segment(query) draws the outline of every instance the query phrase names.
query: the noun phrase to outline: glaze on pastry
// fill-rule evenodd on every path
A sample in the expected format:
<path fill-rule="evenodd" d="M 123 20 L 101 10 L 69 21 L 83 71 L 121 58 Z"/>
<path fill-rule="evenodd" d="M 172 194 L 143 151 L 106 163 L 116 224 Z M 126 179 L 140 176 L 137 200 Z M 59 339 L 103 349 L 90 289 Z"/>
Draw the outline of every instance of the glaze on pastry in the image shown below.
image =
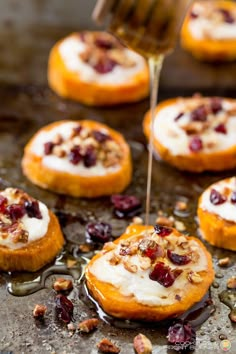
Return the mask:
<path fill-rule="evenodd" d="M 13 188 L 8 188 L 0 192 L 0 270 L 9 271 L 36 271 L 54 259 L 62 248 L 64 243 L 64 239 L 56 216 L 41 202 L 33 198 L 21 190 Z"/>
<path fill-rule="evenodd" d="M 146 97 L 149 92 L 149 75 L 147 63 L 141 56 L 126 48 L 113 36 L 105 32 L 93 32 L 85 31 L 80 33 L 74 33 L 64 39 L 55 45 L 51 51 L 49 59 L 48 72 L 48 79 L 50 87 L 59 95 L 63 97 L 73 99 L 88 105 L 105 106 L 137 101 Z"/>
<path fill-rule="evenodd" d="M 203 238 L 211 244 L 215 246 L 231 250 L 236 251 L 236 177 L 232 177 L 216 182 L 205 190 L 199 199 L 198 210 L 198 215 L 201 234 Z"/>
<path fill-rule="evenodd" d="M 154 125 L 154 148 L 163 160 L 180 169 L 195 172 L 201 172 L 206 170 L 213 171 L 219 171 L 229 169 L 236 167 L 236 100 L 226 98 L 193 96 L 192 98 L 177 98 L 168 100 L 161 103 L 157 107 Z M 145 115 L 144 124 L 144 132 L 149 140 L 150 134 L 150 111 Z"/>
<path fill-rule="evenodd" d="M 201 60 L 212 61 L 228 61 L 236 59 L 236 4 L 232 1 L 196 1 L 193 5 L 183 24 L 181 35 L 181 42 L 183 47 L 190 52 L 197 58 Z"/>
<path fill-rule="evenodd" d="M 136 225 L 131 225 L 121 237 L 115 241 L 105 245 L 102 251 L 92 258 L 86 269 L 86 279 L 88 288 L 91 295 L 101 306 L 105 312 L 115 317 L 134 320 L 157 321 L 178 316 L 187 310 L 201 299 L 207 291 L 213 280 L 214 274 L 211 257 L 201 242 L 197 238 L 185 236 L 174 229 L 161 226 L 151 227 Z"/>
<path fill-rule="evenodd" d="M 103 124 L 93 121 L 82 120 L 84 121 L 62 121 L 53 123 L 43 128 L 37 133 L 32 138 L 25 148 L 22 164 L 24 174 L 35 184 L 58 193 L 70 195 L 76 197 L 86 197 L 90 198 L 122 192 L 130 182 L 132 173 L 131 159 L 130 150 L 122 135 Z"/>

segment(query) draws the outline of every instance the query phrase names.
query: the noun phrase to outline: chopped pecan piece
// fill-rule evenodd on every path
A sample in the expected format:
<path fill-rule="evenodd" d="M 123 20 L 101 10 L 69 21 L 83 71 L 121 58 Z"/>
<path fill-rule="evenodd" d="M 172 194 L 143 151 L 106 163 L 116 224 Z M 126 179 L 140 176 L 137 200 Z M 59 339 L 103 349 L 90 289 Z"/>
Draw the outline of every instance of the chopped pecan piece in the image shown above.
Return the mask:
<path fill-rule="evenodd" d="M 188 276 L 188 280 L 192 283 L 197 284 L 201 283 L 203 279 L 202 278 L 198 273 L 194 272 L 190 271 L 192 272 L 189 272 Z"/>
<path fill-rule="evenodd" d="M 58 278 L 54 283 L 53 286 L 54 290 L 58 292 L 63 291 L 67 291 L 73 289 L 73 284 L 71 280 L 69 279 L 62 278 Z"/>
<path fill-rule="evenodd" d="M 116 345 L 106 338 L 103 338 L 97 345 L 97 346 L 100 351 L 100 352 L 110 354 L 108 353 L 114 354 L 112 353 L 117 354 L 121 351 L 120 350 Z"/>
<path fill-rule="evenodd" d="M 118 265 L 120 262 L 121 261 L 121 257 L 118 255 L 114 253 L 113 254 L 110 259 L 109 262 L 111 265 Z"/>
<path fill-rule="evenodd" d="M 138 267 L 134 264 L 133 264 L 128 260 L 126 260 L 122 263 L 124 264 L 124 268 L 128 271 L 132 273 L 137 273 L 138 269 Z"/>
<path fill-rule="evenodd" d="M 236 277 L 232 277 L 228 279 L 227 282 L 227 287 L 230 289 L 236 289 Z"/>
<path fill-rule="evenodd" d="M 47 310 L 47 307 L 44 305 L 40 304 L 36 304 L 34 309 L 33 311 L 33 315 L 35 318 L 42 319 L 44 316 Z"/>
<path fill-rule="evenodd" d="M 133 344 L 134 348 L 137 353 L 138 354 L 151 354 L 152 350 L 152 344 L 150 340 L 144 335 L 140 333 L 134 339 Z"/>
<path fill-rule="evenodd" d="M 226 258 L 219 259 L 218 264 L 220 267 L 225 267 L 229 265 L 230 263 L 230 258 L 228 257 L 224 257 Z"/>
<path fill-rule="evenodd" d="M 92 319 L 88 319 L 83 321 L 78 324 L 78 328 L 81 332 L 88 333 L 89 333 L 97 328 L 99 321 L 97 318 L 90 318 Z"/>

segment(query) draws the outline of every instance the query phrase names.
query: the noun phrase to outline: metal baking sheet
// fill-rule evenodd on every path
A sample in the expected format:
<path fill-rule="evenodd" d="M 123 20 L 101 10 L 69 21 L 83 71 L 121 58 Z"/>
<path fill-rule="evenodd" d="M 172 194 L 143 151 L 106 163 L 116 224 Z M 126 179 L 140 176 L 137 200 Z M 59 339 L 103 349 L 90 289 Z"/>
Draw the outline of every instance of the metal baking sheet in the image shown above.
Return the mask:
<path fill-rule="evenodd" d="M 1 23 L 0 44 L 1 50 L 0 71 L 0 187 L 11 186 L 22 188 L 45 203 L 60 214 L 68 244 L 67 250 L 70 257 L 85 240 L 84 227 L 88 221 L 97 220 L 111 222 L 114 236 L 119 237 L 131 220 L 118 220 L 113 216 L 110 198 L 104 198 L 91 200 L 62 197 L 34 186 L 23 177 L 20 167 L 24 144 L 41 126 L 60 119 L 94 119 L 105 123 L 124 134 L 131 146 L 134 166 L 134 174 L 132 183 L 125 193 L 138 195 L 145 205 L 145 197 L 147 162 L 146 142 L 142 130 L 142 119 L 149 105 L 148 100 L 135 104 L 104 109 L 89 108 L 73 102 L 62 100 L 49 90 L 46 84 L 46 65 L 49 48 L 57 39 L 75 29 L 63 26 L 59 22 L 49 27 L 45 22 L 40 28 L 36 23 L 30 24 L 32 33 L 28 31 L 29 25 L 19 30 L 15 22 L 7 21 L 7 16 Z M 75 334 L 71 337 L 66 326 L 55 317 L 54 292 L 51 287 L 57 275 L 52 275 L 48 277 L 44 288 L 31 295 L 20 297 L 11 296 L 6 287 L 13 281 L 31 280 L 33 276 L 0 273 L 0 353 L 25 353 L 90 354 L 97 353 L 96 343 L 102 338 L 107 337 L 116 343 L 121 349 L 121 353 L 128 354 L 134 353 L 132 345 L 134 336 L 140 332 L 146 334 L 153 342 L 153 353 L 172 354 L 171 349 L 167 347 L 167 328 L 163 324 L 149 325 L 122 323 L 116 321 L 106 322 L 101 320 L 98 330 L 88 335 Z M 188 234 L 197 235 L 196 207 L 198 196 L 210 184 L 222 178 L 234 175 L 235 171 L 215 174 L 211 173 L 195 174 L 180 172 L 160 161 L 154 160 L 153 172 L 151 212 L 151 220 L 154 224 L 159 209 L 185 223 Z M 215 67 L 197 63 L 188 55 L 178 50 L 167 61 L 163 72 L 160 93 L 160 100 L 181 95 L 190 95 L 196 91 L 211 95 L 222 95 L 236 97 L 233 85 L 236 73 L 236 64 Z M 226 289 L 226 280 L 235 273 L 235 253 L 207 246 L 213 256 L 217 277 L 215 287 L 211 287 L 211 297 L 215 306 L 215 311 L 205 323 L 198 328 L 196 353 L 222 353 L 220 335 L 226 335 L 232 345 L 230 353 L 236 353 L 235 327 L 228 318 L 229 308 L 219 301 L 219 293 Z M 81 286 L 75 281 L 75 288 L 71 295 L 75 308 L 74 313 L 75 323 L 95 315 L 96 310 L 91 302 L 85 301 Z M 45 322 L 41 323 L 33 320 L 32 311 L 36 303 L 44 303 L 48 308 Z M 179 197 L 185 197 L 188 202 L 188 213 L 184 216 L 174 214 L 174 204 Z M 231 266 L 223 269 L 218 267 L 217 259 L 230 256 Z M 5 1 L 0 0 L 0 9 Z M 11 51 L 8 43 L 14 44 Z M 180 70 L 173 64 L 178 62 Z M 198 75 L 202 76 L 201 82 Z"/>

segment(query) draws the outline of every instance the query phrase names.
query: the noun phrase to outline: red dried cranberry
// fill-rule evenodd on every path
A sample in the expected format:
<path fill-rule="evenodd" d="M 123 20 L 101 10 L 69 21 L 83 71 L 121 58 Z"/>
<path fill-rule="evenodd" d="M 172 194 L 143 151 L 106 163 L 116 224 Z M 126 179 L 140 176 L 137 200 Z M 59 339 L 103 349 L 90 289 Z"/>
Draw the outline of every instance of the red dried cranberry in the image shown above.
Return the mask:
<path fill-rule="evenodd" d="M 189 263 L 190 263 L 191 259 L 191 256 L 189 255 L 180 255 L 170 250 L 167 250 L 167 255 L 171 262 L 176 265 L 185 265 Z"/>
<path fill-rule="evenodd" d="M 8 201 L 9 200 L 5 197 L 1 195 L 0 196 L 0 212 L 3 213 L 5 212 Z"/>
<path fill-rule="evenodd" d="M 190 13 L 190 17 L 191 19 L 195 19 L 199 17 L 199 16 L 196 12 L 192 11 Z"/>
<path fill-rule="evenodd" d="M 185 113 L 181 112 L 175 117 L 174 121 L 178 121 L 184 114 Z"/>
<path fill-rule="evenodd" d="M 54 143 L 52 142 L 46 142 L 44 145 L 44 154 L 46 155 L 50 155 L 52 152 L 54 147 Z"/>
<path fill-rule="evenodd" d="M 201 105 L 191 112 L 190 117 L 190 118 L 192 121 L 196 121 L 205 122 L 207 120 L 207 116 L 208 112 L 206 108 L 206 106 L 202 105 Z"/>
<path fill-rule="evenodd" d="M 70 151 L 70 152 L 68 156 L 69 161 L 73 164 L 76 165 L 82 160 L 82 156 L 80 152 L 81 150 L 79 146 L 77 146 L 73 147 Z"/>
<path fill-rule="evenodd" d="M 141 202 L 138 198 L 134 196 L 124 195 L 113 195 L 111 198 L 111 202 L 113 203 L 114 207 L 114 211 L 115 215 L 119 218 L 129 217 L 133 217 L 141 212 L 141 206 L 142 208 Z"/>
<path fill-rule="evenodd" d="M 96 165 L 97 159 L 96 153 L 93 147 L 91 146 L 89 146 L 86 151 L 84 156 L 83 159 L 84 166 L 88 168 L 93 166 Z"/>
<path fill-rule="evenodd" d="M 203 144 L 201 138 L 197 136 L 195 136 L 190 140 L 189 145 L 189 150 L 192 152 L 198 152 L 203 149 Z"/>
<path fill-rule="evenodd" d="M 160 236 L 160 237 L 164 237 L 170 235 L 172 232 L 173 231 L 172 228 L 164 226 L 158 225 L 159 224 L 155 225 L 154 229 L 156 234 Z"/>
<path fill-rule="evenodd" d="M 222 123 L 220 124 L 219 124 L 213 129 L 217 132 L 223 134 L 227 134 L 226 126 Z"/>
<path fill-rule="evenodd" d="M 216 114 L 222 110 L 223 108 L 222 104 L 222 100 L 221 99 L 217 97 L 213 97 L 212 99 L 211 97 L 210 104 L 211 111 L 215 114 Z"/>
<path fill-rule="evenodd" d="M 195 349 L 196 343 L 196 333 L 194 329 L 190 323 L 186 321 L 178 320 L 179 321 L 175 321 L 173 325 L 169 327 L 168 332 L 168 337 L 167 335 L 168 341 L 171 345 L 172 344 L 174 350 L 184 352 L 188 351 L 192 351 Z"/>
<path fill-rule="evenodd" d="M 105 38 L 99 37 L 95 39 L 95 45 L 100 48 L 105 50 L 109 50 L 114 48 L 114 43 L 112 41 L 107 38 Z"/>
<path fill-rule="evenodd" d="M 99 242 L 104 243 L 109 241 L 112 236 L 112 228 L 110 224 L 102 222 L 98 222 L 96 223 L 91 223 L 87 224 L 86 229 L 86 233 L 89 238 L 93 241 L 95 242 Z"/>
<path fill-rule="evenodd" d="M 63 322 L 68 323 L 72 320 L 73 316 L 73 311 L 74 307 L 72 303 L 66 296 L 60 294 L 58 295 L 57 295 L 55 299 L 56 309 L 57 312 L 59 317 Z"/>
<path fill-rule="evenodd" d="M 154 281 L 156 281 L 162 285 L 167 288 L 171 286 L 172 286 L 175 281 L 175 280 L 182 272 L 182 270 L 178 270 L 178 269 L 173 270 L 168 266 L 167 266 L 162 262 L 157 262 L 154 268 L 150 274 L 149 273 L 149 278 Z"/>
<path fill-rule="evenodd" d="M 158 256 L 162 255 L 162 250 L 161 246 L 157 244 L 158 243 L 153 240 L 149 239 L 144 239 L 139 243 L 138 248 L 141 253 L 141 255 L 145 257 L 149 257 L 151 260 L 155 260 Z"/>
<path fill-rule="evenodd" d="M 117 64 L 118 63 L 109 58 L 102 58 L 93 66 L 94 70 L 98 72 L 100 74 L 105 74 L 111 72 Z"/>
<path fill-rule="evenodd" d="M 215 205 L 219 205 L 225 203 L 227 199 L 226 197 L 219 192 L 213 188 L 212 190 L 211 188 L 210 197 L 210 202 Z"/>
<path fill-rule="evenodd" d="M 92 133 L 93 136 L 97 142 L 102 143 L 110 139 L 110 136 L 105 133 L 95 130 Z"/>
<path fill-rule="evenodd" d="M 25 215 L 26 211 L 24 205 L 16 204 L 12 204 L 8 206 L 7 205 L 6 212 L 10 217 L 13 222 L 21 218 Z"/>
<path fill-rule="evenodd" d="M 73 128 L 73 130 L 74 134 L 79 135 L 81 133 L 82 129 L 83 129 L 81 125 L 79 125 Z"/>
<path fill-rule="evenodd" d="M 233 16 L 229 10 L 221 8 L 219 8 L 218 11 L 222 14 L 224 18 L 224 22 L 231 24 L 235 22 L 235 20 Z"/>
<path fill-rule="evenodd" d="M 231 203 L 236 204 L 236 191 L 233 191 L 231 195 L 231 200 L 230 198 Z"/>
<path fill-rule="evenodd" d="M 28 216 L 28 217 L 33 218 L 42 219 L 42 215 L 40 210 L 38 201 L 37 200 L 34 200 L 30 201 L 25 201 L 24 206 L 26 212 Z"/>

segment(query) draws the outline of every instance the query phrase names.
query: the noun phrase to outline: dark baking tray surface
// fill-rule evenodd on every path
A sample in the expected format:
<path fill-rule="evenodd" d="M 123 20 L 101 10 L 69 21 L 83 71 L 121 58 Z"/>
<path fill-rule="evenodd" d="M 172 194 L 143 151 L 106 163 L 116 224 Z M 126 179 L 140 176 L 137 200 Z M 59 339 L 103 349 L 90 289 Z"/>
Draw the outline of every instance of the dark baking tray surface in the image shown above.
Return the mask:
<path fill-rule="evenodd" d="M 75 249 L 74 245 L 84 243 L 84 225 L 91 220 L 102 220 L 112 223 L 114 237 L 119 236 L 131 220 L 117 220 L 113 215 L 109 197 L 93 200 L 77 199 L 62 197 L 34 186 L 22 176 L 20 164 L 25 143 L 41 126 L 60 119 L 92 119 L 103 122 L 124 134 L 132 149 L 134 172 L 132 183 L 126 192 L 140 197 L 145 205 L 147 157 L 146 142 L 142 132 L 142 119 L 149 105 L 148 100 L 135 104 L 106 109 L 89 108 L 73 102 L 62 100 L 52 93 L 44 83 L 39 84 L 39 76 L 34 66 L 35 80 L 29 85 L 25 84 L 24 74 L 28 72 L 23 62 L 20 67 L 23 71 L 18 73 L 23 83 L 14 84 L 17 71 L 16 67 L 10 78 L 7 69 L 9 63 L 5 60 L 5 73 L 2 65 L 1 74 L 6 84 L 0 84 L 0 187 L 13 186 L 22 188 L 51 207 L 60 214 L 68 244 L 68 252 L 72 255 Z M 7 274 L 0 274 L 0 348 L 3 352 L 43 354 L 47 353 L 88 354 L 97 353 L 96 344 L 102 337 L 108 337 L 119 345 L 123 354 L 133 354 L 133 337 L 140 332 L 148 335 L 154 346 L 153 353 L 173 353 L 167 346 L 166 335 L 167 329 L 162 323 L 155 326 L 139 325 L 139 329 L 128 323 L 101 322 L 97 331 L 87 335 L 75 334 L 70 336 L 66 326 L 55 318 L 53 284 L 56 274 L 47 278 L 45 288 L 33 294 L 23 297 L 15 297 L 9 294 L 6 289 L 7 283 L 14 279 L 21 282 L 23 277 Z M 155 222 L 158 210 L 162 210 L 169 215 L 173 215 L 175 202 L 180 196 L 188 199 L 188 215 L 184 217 L 175 215 L 176 219 L 184 222 L 188 233 L 197 235 L 196 208 L 198 195 L 210 184 L 219 179 L 236 174 L 235 171 L 217 174 L 205 173 L 198 175 L 180 172 L 160 161 L 154 161 L 152 187 L 151 222 Z M 226 280 L 235 273 L 235 253 L 207 246 L 213 256 L 216 267 L 218 288 L 212 286 L 211 297 L 215 305 L 215 313 L 197 330 L 197 346 L 196 353 L 222 353 L 219 336 L 225 334 L 232 343 L 231 353 L 236 352 L 235 327 L 228 318 L 229 308 L 220 302 L 218 296 L 220 292 L 226 289 Z M 236 97 L 236 92 L 222 81 L 222 85 L 211 89 L 205 85 L 189 88 L 189 78 L 193 65 L 185 70 L 184 76 L 178 87 L 163 84 L 160 91 L 160 100 L 180 95 L 189 95 L 204 88 L 203 93 L 211 95 L 222 95 Z M 97 313 L 91 303 L 84 302 L 81 287 L 77 285 L 71 295 L 75 306 L 74 316 L 77 323 Z M 32 311 L 36 303 L 45 303 L 48 307 L 45 323 L 34 322 Z M 58 38 L 58 32 L 40 36 L 42 43 L 46 43 L 40 70 L 45 66 L 49 44 Z M 217 267 L 218 258 L 229 256 L 231 260 L 231 266 L 225 269 Z M 37 52 L 33 52 L 29 66 L 38 63 Z M 175 61 L 173 56 L 169 61 L 170 65 Z M 24 281 L 33 278 L 25 275 Z M 231 66 L 232 76 L 236 68 Z M 195 312 L 195 320 L 199 319 Z M 61 30 L 60 35 L 66 33 Z M 204 309 L 201 316 L 205 316 Z"/>

